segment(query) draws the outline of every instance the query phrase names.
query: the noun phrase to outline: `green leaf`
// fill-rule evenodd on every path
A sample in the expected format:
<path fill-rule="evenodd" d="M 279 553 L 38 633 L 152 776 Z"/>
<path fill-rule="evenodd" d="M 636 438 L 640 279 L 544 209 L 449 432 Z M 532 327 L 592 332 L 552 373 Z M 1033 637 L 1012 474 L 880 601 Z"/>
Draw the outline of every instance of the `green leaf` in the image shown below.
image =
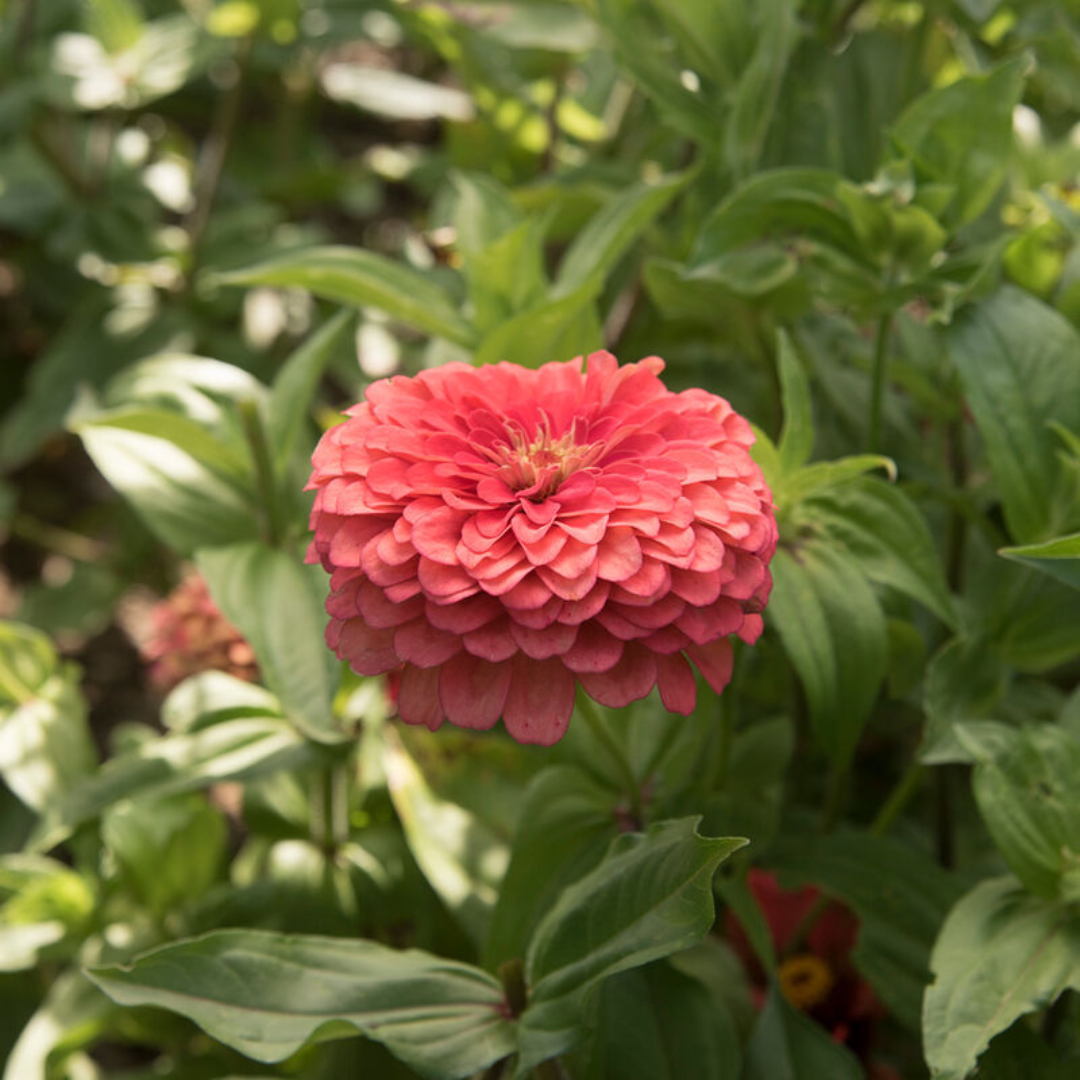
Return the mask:
<path fill-rule="evenodd" d="M 338 313 L 307 339 L 283 364 L 273 382 L 268 409 L 267 433 L 278 473 L 282 473 L 296 448 L 321 375 L 339 345 L 355 327 L 355 313 L 346 310 Z"/>
<path fill-rule="evenodd" d="M 228 621 L 232 622 L 253 647 L 264 679 L 279 699 L 286 713 L 307 736 L 321 742 L 338 742 L 344 737 L 334 720 L 332 706 L 337 680 L 337 663 L 324 643 L 323 574 L 316 568 L 310 568 L 284 552 L 257 542 L 197 551 L 195 560 L 214 598 Z"/>
<path fill-rule="evenodd" d="M 484 173 L 456 171 L 450 177 L 456 197 L 453 218 L 457 247 L 466 260 L 473 258 L 504 236 L 522 222 L 522 213 L 514 203 L 509 191 L 494 178 Z"/>
<path fill-rule="evenodd" d="M 549 221 L 546 216 L 533 216 L 517 225 L 466 261 L 466 267 L 475 326 L 482 335 L 495 331 L 504 322 L 544 304 L 548 289 L 545 262 L 544 240 Z"/>
<path fill-rule="evenodd" d="M 224 863 L 226 834 L 224 819 L 202 797 L 190 794 L 155 800 L 124 801 L 107 808 L 102 821 L 102 839 L 117 860 L 124 877 L 140 900 L 159 919 L 179 907 L 200 899 L 215 881 Z"/>
<path fill-rule="evenodd" d="M 1072 430 L 1080 430 L 1080 369 L 1074 360 L 1080 351 L 1080 334 L 1063 317 L 1028 294 L 1005 287 L 992 296 L 963 312 L 955 321 L 949 337 L 950 354 L 961 378 L 966 399 L 980 432 L 1001 498 L 1010 535 L 1021 543 L 1041 541 L 1063 531 L 1076 516 L 1074 482 L 1059 460 L 1055 441 L 1047 426 L 1053 420 Z"/>
<path fill-rule="evenodd" d="M 779 466 L 782 476 L 792 472 L 806 464 L 812 453 L 814 437 L 812 405 L 808 380 L 788 334 L 781 329 L 777 334 L 777 366 L 780 383 L 783 424 L 777 448 L 779 452 Z"/>
<path fill-rule="evenodd" d="M 644 94 L 651 98 L 662 117 L 683 133 L 700 143 L 709 144 L 715 139 L 717 128 L 715 115 L 703 96 L 688 89 L 681 78 L 683 68 L 665 40 L 657 34 L 654 22 L 648 18 L 646 6 L 634 0 L 595 0 L 595 16 L 611 41 L 618 59 Z"/>
<path fill-rule="evenodd" d="M 586 354 L 602 346 L 602 332 L 596 311 L 595 301 L 602 283 L 593 279 L 574 292 L 545 302 L 502 323 L 485 337 L 475 352 L 474 363 L 483 364 L 505 360 L 531 367 L 536 367 L 549 361 L 559 361 Z"/>
<path fill-rule="evenodd" d="M 363 249 L 336 246 L 310 248 L 284 254 L 252 267 L 221 275 L 216 279 L 227 285 L 268 285 L 305 288 L 317 296 L 347 304 L 377 308 L 400 322 L 467 348 L 474 344 L 474 332 L 457 310 L 447 293 L 428 276 L 402 263 Z"/>
<path fill-rule="evenodd" d="M 462 1079 L 513 1052 L 513 1027 L 503 1014 L 503 991 L 495 979 L 476 968 L 417 950 L 398 951 L 374 942 L 302 935 L 288 936 L 251 930 L 222 930 L 148 952 L 127 967 L 95 968 L 88 975 L 113 999 L 124 1006 L 158 1006 L 185 1015 L 218 1040 L 261 1062 L 275 1062 L 292 1055 L 311 1039 L 339 1038 L 359 1033 L 384 1044 L 397 1058 L 427 1077 L 450 1080 Z"/>
<path fill-rule="evenodd" d="M 957 727 L 958 740 L 972 755 L 977 764 L 973 776 L 973 790 L 982 817 L 1010 869 L 1030 891 L 1045 899 L 1080 900 L 1080 743 L 1072 732 L 1049 723 L 1017 729 L 998 724 L 977 724 Z"/>
<path fill-rule="evenodd" d="M 540 919 L 552 908 L 563 888 L 593 869 L 619 831 L 615 811 L 616 794 L 573 765 L 558 765 L 539 772 L 524 792 L 519 826 L 511 850 L 511 857 L 491 920 L 484 965 L 492 970 L 505 960 L 524 955 L 526 945 Z"/>
<path fill-rule="evenodd" d="M 887 667 L 888 644 L 885 619 L 870 584 L 845 556 L 822 544 L 805 543 L 794 552 L 779 550 L 772 564 L 774 586 L 769 605 L 771 620 L 806 692 L 812 726 L 817 739 L 839 768 L 849 760 L 876 699 Z"/>
<path fill-rule="evenodd" d="M 711 882 L 716 868 L 723 859 L 746 843 L 740 839 L 703 837 L 696 832 L 694 817 L 654 825 L 646 834 L 629 834 L 614 841 L 605 860 L 587 875 L 566 889 L 537 927 L 526 955 L 525 972 L 529 990 L 529 1004 L 519 1021 L 519 1078 L 534 1066 L 583 1040 L 583 1010 L 592 992 L 606 977 L 663 957 L 696 943 L 712 926 L 714 915 Z"/>
<path fill-rule="evenodd" d="M 963 897 L 950 912 L 933 951 L 931 967 L 936 977 L 924 1000 L 923 1021 L 924 1049 L 934 1080 L 963 1080 L 974 1070 L 978 1058 L 992 1038 L 1022 1016 L 1051 1004 L 1066 988 L 1080 989 L 1080 919 L 1068 906 L 1047 903 L 1027 893 L 1012 876 L 983 881 Z"/>
<path fill-rule="evenodd" d="M 946 184 L 954 191 L 946 212 L 943 207 L 934 208 L 938 216 L 944 216 L 955 228 L 973 220 L 986 210 L 1005 178 L 1013 142 L 1012 127 L 1013 109 L 1019 101 L 1029 59 L 1020 56 L 983 73 L 965 76 L 944 87 L 927 92 L 910 104 L 891 128 L 891 140 L 898 154 L 912 161 L 920 184 Z"/>
<path fill-rule="evenodd" d="M 999 551 L 1000 555 L 1033 567 L 1075 588 L 1080 589 L 1080 532 L 1041 543 L 1004 548 Z"/>
<path fill-rule="evenodd" d="M 864 1074 L 856 1059 L 846 1047 L 839 1043 L 822 1027 L 787 1003 L 777 986 L 773 983 L 745 1054 L 745 1062 L 739 1080 L 864 1080 Z"/>
<path fill-rule="evenodd" d="M 164 543 L 189 556 L 197 546 L 227 544 L 257 536 L 260 523 L 250 491 L 246 491 L 228 471 L 222 472 L 224 448 L 190 422 L 170 414 L 141 411 L 110 414 L 77 422 L 74 428 L 97 468 L 132 504 L 150 528 Z M 172 440 L 177 436 L 184 440 L 180 444 Z"/>
<path fill-rule="evenodd" d="M 982 634 L 972 637 L 960 636 L 945 644 L 935 655 L 928 666 L 924 686 L 924 710 L 927 716 L 927 727 L 919 757 L 924 763 L 932 765 L 971 761 L 970 752 L 961 745 L 956 734 L 956 725 L 961 722 L 983 719 L 992 714 L 1006 690 L 1005 669 L 1000 656 Z"/>
<path fill-rule="evenodd" d="M 391 796 L 411 851 L 431 886 L 476 942 L 483 942 L 509 856 L 507 849 L 477 817 L 458 804 L 438 797 L 431 789 L 417 765 L 391 731 L 384 731 L 383 763 Z"/>
<path fill-rule="evenodd" d="M 604 282 L 623 254 L 665 208 L 685 185 L 692 174 L 688 172 L 663 176 L 655 182 L 641 181 L 605 203 L 574 238 L 560 264 L 553 292 L 554 298 L 571 295 L 592 281 Z"/>
<path fill-rule="evenodd" d="M 956 615 L 939 556 L 927 525 L 915 506 L 902 490 L 874 478 L 865 477 L 815 493 L 803 504 L 802 511 L 850 553 L 866 575 L 873 580 L 904 592 L 924 605 L 950 627 L 956 627 Z"/>
<path fill-rule="evenodd" d="M 13 793 L 28 807 L 42 813 L 95 767 L 96 755 L 91 742 L 86 717 L 86 704 L 77 685 L 79 674 L 75 666 L 61 663 L 48 639 L 38 631 L 14 623 L 0 622 L 0 774 Z"/>
<path fill-rule="evenodd" d="M 759 161 L 776 105 L 781 85 L 787 72 L 789 58 L 799 38 L 796 4 L 789 0 L 766 0 L 753 6 L 758 25 L 753 52 L 739 76 L 730 101 L 730 108 L 724 127 L 724 157 L 733 175 L 743 177 L 753 172 Z"/>
<path fill-rule="evenodd" d="M 946 914 L 961 893 L 961 884 L 918 849 L 900 840 L 844 828 L 828 836 L 805 835 L 781 837 L 770 853 L 769 865 L 783 874 L 795 874 L 802 883 L 812 884 L 853 911 L 859 919 L 859 936 L 851 957 L 856 967 L 893 1015 L 917 1033 L 920 1028 L 921 1004 L 925 987 L 930 981 L 929 964 L 931 949 Z"/>
<path fill-rule="evenodd" d="M 697 1080 L 735 1080 L 739 1073 L 740 1055 L 739 1038 L 729 1013 L 704 984 L 661 961 L 615 976 L 600 988 L 597 1030 L 582 1080 L 605 1080 L 611 1076 L 624 1080 L 658 1080 L 662 1078 L 693 1077 Z"/>
<path fill-rule="evenodd" d="M 774 493 L 778 506 L 787 507 L 797 503 L 811 495 L 847 484 L 873 470 L 884 469 L 892 481 L 896 477 L 896 467 L 891 458 L 875 454 L 861 454 L 844 457 L 834 461 L 815 462 L 799 470 L 789 477 L 784 478 Z"/>
<path fill-rule="evenodd" d="M 249 778 L 286 768 L 301 768 L 314 761 L 314 749 L 284 718 L 263 716 L 226 720 L 202 729 L 170 735 L 144 743 L 136 750 L 111 759 L 97 772 L 71 787 L 63 797 L 51 803 L 32 846 L 45 851 L 66 839 L 75 827 L 98 816 L 108 807 L 124 799 L 158 797 L 206 788 L 219 781 Z"/>

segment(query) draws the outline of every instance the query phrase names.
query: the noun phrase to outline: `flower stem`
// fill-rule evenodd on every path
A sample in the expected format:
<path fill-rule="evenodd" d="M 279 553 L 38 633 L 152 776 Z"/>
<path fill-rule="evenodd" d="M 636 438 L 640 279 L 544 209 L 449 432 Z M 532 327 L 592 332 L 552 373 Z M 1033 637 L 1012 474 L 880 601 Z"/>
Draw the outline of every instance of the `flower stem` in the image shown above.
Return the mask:
<path fill-rule="evenodd" d="M 887 832 L 918 789 L 923 779 L 926 769 L 919 761 L 913 761 L 901 776 L 869 826 L 869 832 L 874 835 L 881 835 Z"/>
<path fill-rule="evenodd" d="M 630 805 L 631 817 L 640 828 L 644 823 L 641 790 L 628 758 L 603 717 L 593 702 L 583 694 L 579 694 L 577 705 L 578 711 L 596 737 L 605 747 L 619 771 Z"/>
<path fill-rule="evenodd" d="M 847 793 L 848 770 L 847 766 L 834 766 L 831 770 L 823 804 L 822 827 L 824 832 L 831 832 L 840 820 L 845 806 Z"/>
<path fill-rule="evenodd" d="M 892 325 L 892 311 L 882 315 L 879 321 L 875 338 L 872 373 L 870 417 L 868 425 L 867 448 L 870 453 L 879 452 L 881 436 L 885 377 L 888 354 L 888 348 Z"/>

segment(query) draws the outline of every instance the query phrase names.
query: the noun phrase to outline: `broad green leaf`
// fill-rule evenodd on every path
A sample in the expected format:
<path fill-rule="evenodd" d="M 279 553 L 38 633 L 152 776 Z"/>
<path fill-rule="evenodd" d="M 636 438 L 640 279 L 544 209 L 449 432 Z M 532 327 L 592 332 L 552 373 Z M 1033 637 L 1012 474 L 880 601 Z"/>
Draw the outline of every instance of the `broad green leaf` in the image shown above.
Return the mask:
<path fill-rule="evenodd" d="M 963 1080 L 973 1072 L 979 1056 L 992 1038 L 1022 1016 L 1051 1004 L 1066 988 L 1080 989 L 1080 918 L 1064 904 L 1050 904 L 1027 893 L 1013 877 L 1009 876 L 981 882 L 955 905 L 942 928 L 930 962 L 936 980 L 926 993 L 923 1011 L 924 1052 L 934 1080 Z"/>
<path fill-rule="evenodd" d="M 694 1077 L 698 1080 L 736 1080 L 739 1074 L 740 1048 L 738 1035 L 729 1013 L 704 984 L 661 961 L 614 976 L 600 988 L 596 1030 L 581 1080 L 605 1080 L 614 1076 L 622 1080 L 659 1080 L 663 1078 Z"/>
<path fill-rule="evenodd" d="M 134 751 L 111 759 L 97 772 L 73 786 L 63 797 L 50 804 L 33 845 L 37 850 L 46 850 L 65 840 L 77 826 L 98 816 L 108 807 L 124 799 L 158 797 L 205 788 L 220 781 L 249 778 L 287 768 L 301 768 L 315 761 L 315 750 L 284 718 L 274 716 L 233 718 L 199 730 L 168 735 L 146 743 Z"/>
<path fill-rule="evenodd" d="M 480 30 L 483 35 L 511 48 L 574 53 L 592 49 L 600 43 L 596 25 L 586 13 L 566 4 L 541 2 L 510 6 L 482 24 Z"/>
<path fill-rule="evenodd" d="M 770 853 L 769 866 L 784 874 L 795 874 L 801 882 L 818 886 L 822 891 L 851 909 L 859 919 L 860 930 L 852 961 L 892 1014 L 918 1033 L 923 992 L 930 980 L 929 963 L 931 948 L 945 916 L 962 891 L 960 883 L 917 848 L 899 840 L 845 828 L 826 836 L 781 837 Z"/>
<path fill-rule="evenodd" d="M 779 454 L 779 466 L 782 476 L 792 472 L 806 464 L 812 453 L 814 437 L 812 408 L 809 385 L 806 374 L 787 333 L 781 330 L 777 335 L 777 366 L 780 383 L 783 418 L 783 425 L 777 447 Z"/>
<path fill-rule="evenodd" d="M 1048 900 L 1061 899 L 1072 901 L 1080 899 L 1080 743 L 1073 732 L 1053 724 L 1041 724 L 1018 729 L 996 724 L 961 726 L 956 730 L 960 742 L 977 761 L 973 776 L 973 791 L 982 817 L 1011 870 L 1031 892 Z"/>
<path fill-rule="evenodd" d="M 272 717 L 281 715 L 280 705 L 276 698 L 263 687 L 216 670 L 208 670 L 185 679 L 169 693 L 162 705 L 160 722 L 172 732 L 189 732 L 229 719 L 248 717 Z"/>
<path fill-rule="evenodd" d="M 1028 60 L 1022 57 L 1007 61 L 984 73 L 965 76 L 942 88 L 931 90 L 912 102 L 891 128 L 890 138 L 898 154 L 911 160 L 920 184 L 948 185 L 954 192 L 948 206 L 947 219 L 956 227 L 973 220 L 986 210 L 1005 178 L 1013 142 L 1012 127 L 1013 110 L 1020 98 Z M 944 207 L 935 208 L 940 217 Z"/>
<path fill-rule="evenodd" d="M 738 77 L 738 81 L 730 98 L 730 108 L 724 126 L 724 158 L 733 175 L 743 177 L 752 172 L 759 161 L 782 83 L 788 68 L 789 57 L 798 40 L 799 34 L 796 9 L 798 5 L 790 0 L 765 0 L 753 6 L 757 22 L 753 53 Z"/>
<path fill-rule="evenodd" d="M 888 649 L 886 623 L 872 587 L 846 557 L 823 543 L 805 543 L 793 551 L 779 550 L 772 564 L 774 587 L 770 600 L 770 624 L 777 632 L 805 690 L 812 725 L 817 739 L 838 767 L 849 760 L 876 699 L 886 670 Z"/>
<path fill-rule="evenodd" d="M 487 334 L 473 355 L 476 364 L 485 364 L 505 360 L 535 368 L 549 361 L 560 361 L 588 353 L 602 346 L 602 332 L 595 304 L 602 283 L 593 279 L 570 294 L 546 301 L 538 306 L 506 321 Z"/>
<path fill-rule="evenodd" d="M 537 923 L 554 905 L 562 889 L 594 868 L 619 830 L 615 810 L 616 795 L 575 766 L 559 765 L 538 772 L 525 791 L 519 825 L 511 850 L 511 857 L 492 917 L 485 954 L 485 967 L 494 968 L 504 961 L 522 955 Z"/>
<path fill-rule="evenodd" d="M 270 285 L 303 288 L 322 298 L 356 306 L 377 308 L 399 321 L 468 348 L 475 342 L 472 329 L 460 314 L 445 291 L 428 276 L 402 263 L 363 249 L 338 246 L 310 248 L 285 254 L 248 268 L 222 275 L 218 278 L 223 284 L 244 285 Z"/>
<path fill-rule="evenodd" d="M 788 167 L 760 173 L 745 182 L 723 201 L 704 223 L 696 244 L 692 264 L 699 268 L 744 245 L 760 243 L 763 237 L 790 234 L 800 234 L 811 237 L 855 259 L 861 258 L 862 244 L 837 198 L 837 189 L 841 179 L 837 174 L 821 169 Z"/>
<path fill-rule="evenodd" d="M 339 742 L 343 737 L 333 718 L 332 703 L 337 681 L 337 664 L 324 643 L 325 617 L 321 593 L 322 573 L 303 565 L 298 559 L 258 542 L 199 550 L 195 560 L 220 610 L 250 643 L 256 654 L 262 675 L 288 715 L 305 734 L 319 742 Z"/>
<path fill-rule="evenodd" d="M 642 181 L 606 202 L 575 237 L 560 264 L 552 297 L 569 296 L 596 279 L 603 283 L 626 250 L 667 206 L 686 183 L 692 173 L 667 175 L 654 182 Z"/>
<path fill-rule="evenodd" d="M 739 1080 L 864 1080 L 864 1074 L 854 1055 L 814 1021 L 792 1007 L 784 998 L 776 984 L 770 987 L 766 1003 L 745 1052 L 745 1061 Z"/>
<path fill-rule="evenodd" d="M 424 1076 L 440 1080 L 459 1080 L 513 1052 L 513 1026 L 503 1013 L 503 991 L 495 979 L 478 969 L 417 950 L 398 951 L 371 941 L 308 936 L 287 936 L 250 930 L 223 930 L 170 945 L 145 954 L 129 966 L 92 969 L 89 976 L 118 1003 L 127 1006 L 158 1006 L 188 1017 L 214 1037 L 259 1062 L 281 1061 L 310 1041 L 361 1034 L 384 1044 L 394 1055 Z"/>
<path fill-rule="evenodd" d="M 85 6 L 85 20 L 87 29 L 98 39 L 109 53 L 119 53 L 135 44 L 143 32 L 144 16 L 135 0 L 90 0 Z"/>
<path fill-rule="evenodd" d="M 0 774 L 13 793 L 27 806 L 42 814 L 73 785 L 92 771 L 97 761 L 87 726 L 86 703 L 78 687 L 78 671 L 72 665 L 61 662 L 47 638 L 39 632 L 16 623 L 0 622 Z"/>
<path fill-rule="evenodd" d="M 991 1041 L 988 1049 L 979 1059 L 978 1072 L 979 1080 L 1028 1080 L 1033 1076 L 1043 1080 L 1070 1080 L 1075 1068 L 1075 1061 L 1064 1060 L 1061 1051 L 1052 1047 L 1031 1028 L 1022 1023 L 1017 1023 Z"/>
<path fill-rule="evenodd" d="M 646 834 L 628 834 L 613 843 L 606 858 L 593 871 L 565 890 L 534 931 L 524 963 L 529 993 L 528 1006 L 519 1021 L 517 1076 L 524 1076 L 530 1068 L 583 1040 L 583 1010 L 593 991 L 605 978 L 691 946 L 707 932 L 714 918 L 711 882 L 716 868 L 723 859 L 746 843 L 740 839 L 703 837 L 696 832 L 694 817 L 654 825 Z"/>
<path fill-rule="evenodd" d="M 800 508 L 814 524 L 823 528 L 831 539 L 837 540 L 858 563 L 864 573 L 873 580 L 904 592 L 923 604 L 949 626 L 956 627 L 956 615 L 939 556 L 929 529 L 916 507 L 901 489 L 870 477 L 863 477 L 846 484 L 834 486 L 811 496 Z"/>
<path fill-rule="evenodd" d="M 355 313 L 346 310 L 339 313 L 306 340 L 283 364 L 273 382 L 268 409 L 267 434 L 278 472 L 282 473 L 296 448 L 303 429 L 304 420 L 310 411 L 314 394 L 323 371 L 341 342 L 354 329 Z"/>
<path fill-rule="evenodd" d="M 439 797 L 432 791 L 416 763 L 392 732 L 384 732 L 383 763 L 391 796 L 411 851 L 431 886 L 476 942 L 483 943 L 498 894 L 498 886 L 505 872 L 509 851 L 477 817 L 458 804 Z"/>
<path fill-rule="evenodd" d="M 1076 523 L 1075 484 L 1058 457 L 1054 438 L 1047 425 L 1054 420 L 1073 430 L 1080 430 L 1080 369 L 1075 360 L 1080 351 L 1080 334 L 1063 317 L 1028 294 L 1005 287 L 992 296 L 963 312 L 955 321 L 949 337 L 950 355 L 961 377 L 966 400 L 983 439 L 1012 537 L 1021 544 L 1045 540 Z"/>
<path fill-rule="evenodd" d="M 160 918 L 176 908 L 200 899 L 218 877 L 225 859 L 226 830 L 223 818 L 201 796 L 190 794 L 155 800 L 123 801 L 108 808 L 102 818 L 102 839 L 117 861 L 124 878 L 152 914 Z"/>
<path fill-rule="evenodd" d="M 545 261 L 544 240 L 549 221 L 543 216 L 534 216 L 521 222 L 473 256 L 466 265 L 474 324 L 482 335 L 494 332 L 504 323 L 523 313 L 544 305 L 548 289 Z"/>
<path fill-rule="evenodd" d="M 91 459 L 107 480 L 127 498 L 154 533 L 165 543 L 188 556 L 200 545 L 220 545 L 253 538 L 259 534 L 259 520 L 252 494 L 219 469 L 218 444 L 207 436 L 195 450 L 195 439 L 182 446 L 171 440 L 178 418 L 162 412 L 164 435 L 153 432 L 153 415 L 144 412 L 141 419 L 150 421 L 145 431 L 131 425 L 125 413 L 78 421 L 75 427 Z M 209 460 L 200 455 L 213 442 Z M 181 423 L 186 434 L 190 435 L 192 425 Z"/>
<path fill-rule="evenodd" d="M 1071 535 L 1059 537 L 1045 542 L 1001 549 L 998 554 L 1033 567 L 1075 588 L 1080 589 L 1080 532 Z"/>

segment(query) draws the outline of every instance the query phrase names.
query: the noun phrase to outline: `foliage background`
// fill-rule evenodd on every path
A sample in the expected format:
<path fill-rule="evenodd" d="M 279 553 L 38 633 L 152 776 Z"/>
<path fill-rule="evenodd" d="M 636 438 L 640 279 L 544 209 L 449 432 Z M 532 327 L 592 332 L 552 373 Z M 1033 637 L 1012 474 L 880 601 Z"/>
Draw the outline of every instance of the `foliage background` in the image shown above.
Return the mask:
<path fill-rule="evenodd" d="M 226 1016 L 208 1037 L 136 977 L 121 1009 L 79 972 L 223 926 L 357 937 L 494 969 L 529 946 L 535 1008 L 492 1050 L 538 1061 L 543 941 L 594 959 L 595 942 L 543 911 L 612 910 L 603 890 L 620 888 L 618 833 L 661 822 L 638 853 L 649 885 L 678 898 L 728 853 L 671 824 L 703 813 L 702 834 L 750 838 L 693 901 L 697 930 L 641 928 L 618 977 L 589 981 L 549 1007 L 564 1067 L 577 1077 L 701 1075 L 833 1080 L 887 1064 L 905 1077 L 965 1077 L 983 1052 L 980 1077 L 1073 1075 L 1078 1057 L 1078 960 L 1080 554 L 1080 256 L 1077 194 L 1080 25 L 1071 2 L 976 0 L 583 0 L 579 3 L 280 0 L 0 0 L 0 615 L 0 846 L 0 1026 L 11 1078 L 416 1075 L 368 1039 L 321 1043 L 264 1066 Z M 579 716 L 564 743 L 546 753 L 446 730 L 431 738 L 387 725 L 380 686 L 340 674 L 320 645 L 319 580 L 299 568 L 306 461 L 316 434 L 374 378 L 458 358 L 543 363 L 605 345 L 625 359 L 664 355 L 672 388 L 700 385 L 725 396 L 762 431 L 757 455 L 776 492 L 782 539 L 764 640 L 739 652 L 734 685 L 685 722 L 648 702 L 604 721 L 615 739 L 601 744 Z M 852 962 L 888 1009 L 858 1058 L 772 994 L 760 1017 L 725 933 L 727 907 L 743 919 L 767 977 L 776 966 L 745 882 L 751 865 L 844 902 L 862 923 Z M 193 562 L 255 651 L 266 689 L 203 675 L 161 704 L 132 639 L 147 635 L 149 607 Z M 388 1040 L 423 1075 L 465 1075 L 450 1054 L 427 1059 Z M 650 860 L 670 844 L 689 875 L 665 886 Z M 265 993 L 283 993 L 280 957 L 268 956 Z"/>

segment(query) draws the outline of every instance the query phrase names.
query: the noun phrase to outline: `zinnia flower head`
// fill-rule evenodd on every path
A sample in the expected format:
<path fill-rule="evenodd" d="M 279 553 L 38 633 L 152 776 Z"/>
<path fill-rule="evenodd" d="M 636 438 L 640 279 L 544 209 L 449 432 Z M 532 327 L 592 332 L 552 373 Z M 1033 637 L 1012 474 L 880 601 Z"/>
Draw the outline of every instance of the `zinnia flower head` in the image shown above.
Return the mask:
<path fill-rule="evenodd" d="M 160 692 L 167 692 L 187 677 L 208 670 L 219 670 L 249 682 L 257 681 L 258 671 L 254 653 L 250 645 L 224 616 L 211 597 L 204 579 L 198 574 L 191 574 L 150 610 L 151 633 L 140 647 L 141 654 L 149 663 L 149 680 Z"/>
<path fill-rule="evenodd" d="M 346 421 L 325 433 L 314 454 L 311 559 L 331 573 L 327 641 L 360 674 L 375 675 L 401 666 L 397 703 L 402 720 L 435 728 L 445 720 L 469 728 L 488 729 L 500 719 L 517 741 L 550 744 L 562 737 L 572 712 L 576 683 L 602 705 L 623 706 L 658 687 L 665 707 L 685 715 L 695 707 L 696 685 L 689 659 L 719 693 L 731 677 L 731 634 L 756 641 L 771 583 L 767 565 L 778 540 L 770 492 L 747 450 L 754 440 L 749 425 L 722 399 L 701 389 L 670 393 L 659 378 L 664 362 L 655 357 L 620 367 L 611 353 L 529 369 L 505 362 L 477 369 L 461 363 L 374 382 Z"/>

